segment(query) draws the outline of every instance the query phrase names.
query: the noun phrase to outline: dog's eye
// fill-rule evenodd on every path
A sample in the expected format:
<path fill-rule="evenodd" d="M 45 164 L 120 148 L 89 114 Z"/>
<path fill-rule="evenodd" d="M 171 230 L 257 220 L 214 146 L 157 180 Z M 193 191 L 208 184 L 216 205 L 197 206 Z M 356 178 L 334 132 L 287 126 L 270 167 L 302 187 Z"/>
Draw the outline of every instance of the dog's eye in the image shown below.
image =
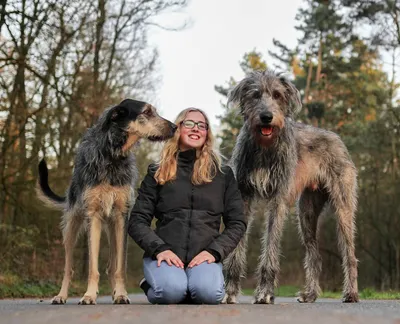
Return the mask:
<path fill-rule="evenodd" d="M 253 96 L 256 100 L 257 99 L 261 98 L 261 91 L 257 90 L 253 91 Z"/>
<path fill-rule="evenodd" d="M 153 113 L 151 109 L 147 109 L 143 111 L 143 113 L 146 117 L 150 117 L 154 114 Z"/>
<path fill-rule="evenodd" d="M 273 99 L 278 100 L 282 98 L 281 94 L 277 91 L 274 91 L 273 94 Z"/>

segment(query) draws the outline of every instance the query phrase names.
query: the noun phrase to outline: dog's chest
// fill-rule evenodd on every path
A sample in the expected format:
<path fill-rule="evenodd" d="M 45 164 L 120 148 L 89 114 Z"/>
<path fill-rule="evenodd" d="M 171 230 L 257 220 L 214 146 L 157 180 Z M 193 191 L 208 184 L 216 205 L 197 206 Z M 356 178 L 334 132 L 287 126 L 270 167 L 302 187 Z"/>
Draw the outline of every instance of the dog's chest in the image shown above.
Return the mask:
<path fill-rule="evenodd" d="M 122 214 L 126 213 L 132 198 L 132 187 L 128 185 L 124 186 L 115 186 L 105 183 L 93 187 L 87 188 L 84 194 L 85 203 L 90 215 L 91 213 L 99 213 L 103 216 L 109 217 L 113 214 L 112 211 L 114 210 Z"/>
<path fill-rule="evenodd" d="M 138 171 L 135 165 L 130 163 L 111 164 L 111 162 L 107 167 L 102 170 L 99 170 L 98 179 L 99 183 L 108 183 L 113 186 L 119 186 L 132 185 L 136 182 Z"/>
<path fill-rule="evenodd" d="M 268 169 L 263 168 L 259 168 L 251 171 L 248 176 L 248 182 L 254 189 L 256 194 L 263 198 L 267 198 L 272 196 L 276 192 L 277 186 L 277 175 L 272 172 Z"/>
<path fill-rule="evenodd" d="M 288 175 L 286 174 L 286 170 L 279 165 L 273 165 L 275 164 L 267 166 L 269 167 L 261 166 L 247 169 L 245 168 L 241 168 L 238 170 L 237 177 L 239 188 L 243 196 L 251 198 L 257 197 L 264 198 L 270 198 L 278 193 L 279 189 L 282 187 L 282 183 L 287 183 L 288 179 Z"/>

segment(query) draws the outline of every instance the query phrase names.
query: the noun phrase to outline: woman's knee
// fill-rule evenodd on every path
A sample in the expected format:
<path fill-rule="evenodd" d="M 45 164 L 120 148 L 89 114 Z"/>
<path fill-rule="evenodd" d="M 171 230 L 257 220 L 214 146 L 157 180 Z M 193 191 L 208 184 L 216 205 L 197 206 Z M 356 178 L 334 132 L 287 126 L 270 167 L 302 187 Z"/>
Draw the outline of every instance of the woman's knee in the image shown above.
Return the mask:
<path fill-rule="evenodd" d="M 208 285 L 203 282 L 197 282 L 189 282 L 189 290 L 192 300 L 197 303 L 202 304 L 219 304 L 222 300 L 225 294 L 224 286 L 222 282 L 217 285 Z"/>
<path fill-rule="evenodd" d="M 149 302 L 155 304 L 169 304 L 178 303 L 186 297 L 187 291 L 187 277 L 183 269 L 167 265 L 164 261 L 158 268 L 157 262 L 148 258 L 144 258 L 144 273 L 147 283 L 152 287 L 148 290 L 147 295 Z"/>
<path fill-rule="evenodd" d="M 153 290 L 153 294 L 148 294 L 149 301 L 154 304 L 176 304 L 184 300 L 187 294 L 187 282 L 179 281 L 169 281 L 151 288 Z"/>

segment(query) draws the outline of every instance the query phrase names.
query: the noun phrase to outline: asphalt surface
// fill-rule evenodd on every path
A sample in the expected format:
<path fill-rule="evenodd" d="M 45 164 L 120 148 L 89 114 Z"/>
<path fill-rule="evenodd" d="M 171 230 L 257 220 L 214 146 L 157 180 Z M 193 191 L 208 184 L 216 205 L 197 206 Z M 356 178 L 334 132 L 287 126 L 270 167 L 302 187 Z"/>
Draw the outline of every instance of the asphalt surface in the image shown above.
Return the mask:
<path fill-rule="evenodd" d="M 140 294 L 130 295 L 131 305 L 112 305 L 110 296 L 99 297 L 96 305 L 78 305 L 79 298 L 69 298 L 66 305 L 50 305 L 50 299 L 41 300 L 37 299 L 14 299 L 0 300 L 0 323 L 30 323 L 34 324 L 55 323 L 59 324 L 64 323 L 68 324 L 83 323 L 134 323 L 159 324 L 170 323 L 177 324 L 181 323 L 190 324 L 205 323 L 209 324 L 220 323 L 239 324 L 260 323 L 294 323 L 298 324 L 305 323 L 309 324 L 320 323 L 326 324 L 335 323 L 393 323 L 400 324 L 400 301 L 381 301 L 363 300 L 357 304 L 344 304 L 338 299 L 319 299 L 315 304 L 298 304 L 294 298 L 281 298 L 277 297 L 274 305 L 252 305 L 252 298 L 248 296 L 242 296 L 238 305 L 150 305 L 144 295 Z"/>

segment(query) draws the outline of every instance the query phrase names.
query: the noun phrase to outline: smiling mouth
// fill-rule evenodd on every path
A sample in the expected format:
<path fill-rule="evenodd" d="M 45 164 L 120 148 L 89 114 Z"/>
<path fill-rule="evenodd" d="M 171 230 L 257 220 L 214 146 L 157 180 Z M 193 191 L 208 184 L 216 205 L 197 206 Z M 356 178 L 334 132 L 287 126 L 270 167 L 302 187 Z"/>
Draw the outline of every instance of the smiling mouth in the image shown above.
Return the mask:
<path fill-rule="evenodd" d="M 263 125 L 259 127 L 259 131 L 262 136 L 266 136 L 267 137 L 272 135 L 273 131 L 273 126 L 269 125 Z"/>
<path fill-rule="evenodd" d="M 198 135 L 193 134 L 189 135 L 189 138 L 193 140 L 199 140 L 200 138 L 200 136 Z"/>

